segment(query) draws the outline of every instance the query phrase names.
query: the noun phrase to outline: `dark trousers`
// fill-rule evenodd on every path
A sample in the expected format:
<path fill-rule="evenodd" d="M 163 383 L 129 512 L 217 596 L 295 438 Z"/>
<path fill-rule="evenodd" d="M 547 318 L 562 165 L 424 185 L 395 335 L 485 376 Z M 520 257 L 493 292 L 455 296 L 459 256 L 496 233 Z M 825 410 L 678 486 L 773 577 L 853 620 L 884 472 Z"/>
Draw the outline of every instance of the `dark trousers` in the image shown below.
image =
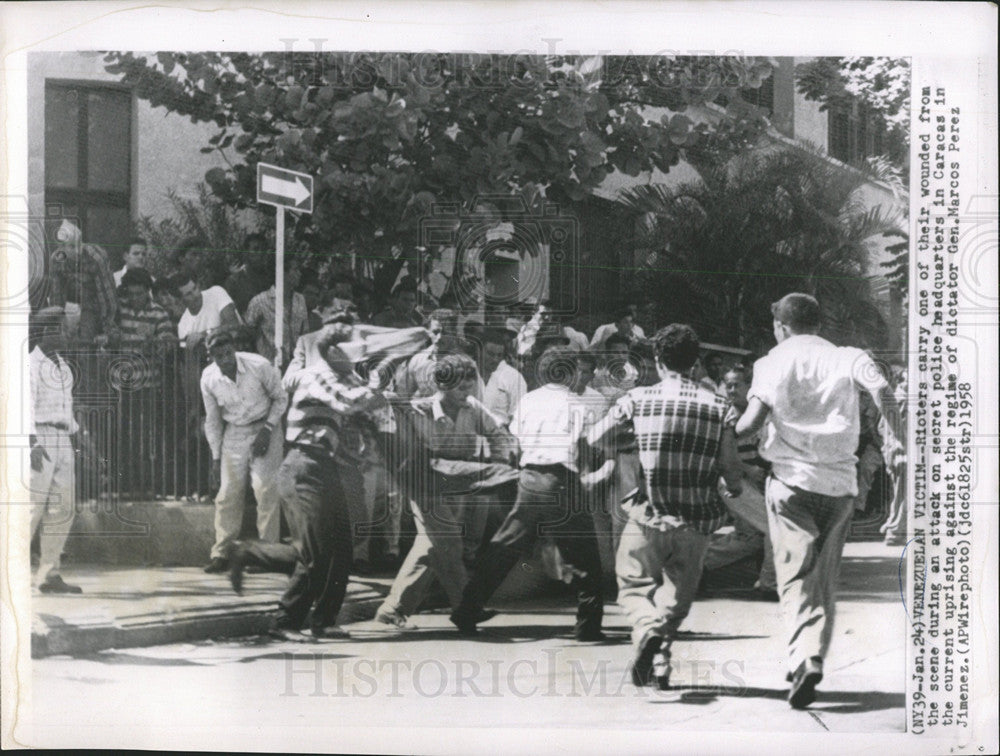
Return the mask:
<path fill-rule="evenodd" d="M 351 525 L 348 509 L 336 463 L 327 456 L 293 447 L 284 460 L 278 474 L 278 488 L 285 510 L 298 558 L 285 593 L 280 601 L 281 612 L 277 622 L 279 627 L 298 630 L 302 628 L 312 607 L 311 627 L 318 628 L 334 625 L 345 596 L 352 559 Z"/>
<path fill-rule="evenodd" d="M 603 616 L 601 561 L 591 512 L 579 511 L 580 499 L 576 474 L 561 466 L 522 468 L 518 481 L 517 497 L 513 508 L 477 560 L 472 577 L 464 590 L 461 603 L 455 613 L 457 619 L 474 617 L 499 587 L 519 559 L 530 555 L 539 537 L 551 537 L 559 548 L 564 560 L 572 566 L 578 603 L 575 634 L 589 633 L 600 629 Z"/>

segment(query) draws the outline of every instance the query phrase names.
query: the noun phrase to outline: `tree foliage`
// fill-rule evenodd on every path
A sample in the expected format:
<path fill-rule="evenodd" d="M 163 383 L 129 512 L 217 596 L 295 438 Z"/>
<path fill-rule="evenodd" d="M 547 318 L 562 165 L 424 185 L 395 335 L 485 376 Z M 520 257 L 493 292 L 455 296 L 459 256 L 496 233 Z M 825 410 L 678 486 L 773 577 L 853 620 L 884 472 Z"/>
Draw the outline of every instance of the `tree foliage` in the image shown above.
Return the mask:
<path fill-rule="evenodd" d="M 751 151 L 728 162 L 702 168 L 702 181 L 674 188 L 663 185 L 639 186 L 623 195 L 623 203 L 648 215 L 641 242 L 646 268 L 639 272 L 639 284 L 664 305 L 659 320 L 693 322 L 706 341 L 737 345 L 760 353 L 772 344 L 770 303 L 793 290 L 813 293 L 824 306 L 826 333 L 838 342 L 877 347 L 888 341 L 887 330 L 871 294 L 868 278 L 869 243 L 898 226 L 895 210 L 866 207 L 858 191 L 868 177 L 857 171 L 845 171 L 805 149 L 772 149 Z"/>
<path fill-rule="evenodd" d="M 758 86 L 771 69 L 765 59 L 727 57 L 611 58 L 376 53 L 156 53 L 106 52 L 105 67 L 151 104 L 217 127 L 202 152 L 222 152 L 229 168 L 211 168 L 204 177 L 216 196 L 233 208 L 247 208 L 255 202 L 255 165 L 261 160 L 314 174 L 317 180 L 316 212 L 305 222 L 292 223 L 292 233 L 316 251 L 356 251 L 369 256 L 389 255 L 392 248 L 418 246 L 420 220 L 447 203 L 466 203 L 480 195 L 518 195 L 536 212 L 544 202 L 571 203 L 581 200 L 613 170 L 634 176 L 654 168 L 667 172 L 687 155 L 724 157 L 754 141 L 765 125 L 762 115 L 739 97 L 739 89 Z M 731 103 L 718 125 L 697 124 L 684 113 L 689 106 L 717 100 L 722 95 Z M 662 117 L 649 123 L 641 112 L 651 106 L 670 108 Z"/>
<path fill-rule="evenodd" d="M 910 64 L 907 58 L 863 57 L 820 57 L 796 66 L 797 88 L 807 99 L 820 102 L 822 110 L 851 108 L 855 104 L 860 104 L 865 113 L 885 129 L 887 154 L 898 165 L 905 165 L 908 160 L 910 105 Z"/>

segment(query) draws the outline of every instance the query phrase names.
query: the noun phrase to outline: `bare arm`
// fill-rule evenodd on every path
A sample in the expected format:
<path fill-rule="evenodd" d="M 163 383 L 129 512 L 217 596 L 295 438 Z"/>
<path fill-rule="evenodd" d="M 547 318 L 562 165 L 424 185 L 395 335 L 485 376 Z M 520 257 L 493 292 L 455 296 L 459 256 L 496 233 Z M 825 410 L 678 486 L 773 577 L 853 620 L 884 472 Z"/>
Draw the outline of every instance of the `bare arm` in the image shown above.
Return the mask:
<path fill-rule="evenodd" d="M 749 401 L 747 409 L 741 416 L 737 422 L 735 428 L 736 436 L 743 437 L 749 436 L 759 431 L 764 425 L 768 415 L 771 409 L 757 397 L 751 397 Z"/>

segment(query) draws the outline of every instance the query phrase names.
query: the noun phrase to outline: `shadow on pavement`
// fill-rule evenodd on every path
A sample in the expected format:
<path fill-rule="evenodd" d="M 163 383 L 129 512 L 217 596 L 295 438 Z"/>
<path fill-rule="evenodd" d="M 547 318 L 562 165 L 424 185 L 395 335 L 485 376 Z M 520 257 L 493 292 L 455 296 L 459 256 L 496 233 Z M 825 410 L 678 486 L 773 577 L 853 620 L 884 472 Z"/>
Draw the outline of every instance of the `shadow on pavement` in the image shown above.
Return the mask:
<path fill-rule="evenodd" d="M 841 691 L 827 691 L 817 689 L 817 702 L 809 709 L 817 713 L 856 713 L 895 709 L 902 709 L 905 705 L 905 693 L 898 693 L 873 691 L 865 692 Z M 703 705 L 715 702 L 724 697 L 749 698 L 761 698 L 784 701 L 788 698 L 788 690 L 747 687 L 692 686 L 678 686 L 663 694 L 677 693 L 676 697 L 653 699 L 651 703 Z"/>

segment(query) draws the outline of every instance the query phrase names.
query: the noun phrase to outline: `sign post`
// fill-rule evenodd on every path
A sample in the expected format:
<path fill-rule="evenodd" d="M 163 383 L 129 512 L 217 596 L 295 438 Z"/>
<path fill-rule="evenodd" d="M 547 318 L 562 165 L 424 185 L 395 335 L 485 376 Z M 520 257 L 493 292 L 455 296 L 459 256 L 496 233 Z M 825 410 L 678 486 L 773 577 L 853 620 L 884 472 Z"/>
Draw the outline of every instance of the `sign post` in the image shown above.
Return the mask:
<path fill-rule="evenodd" d="M 257 163 L 257 203 L 262 204 L 270 204 L 276 206 L 275 266 L 275 327 L 274 342 L 276 351 L 275 358 L 275 367 L 281 368 L 284 344 L 284 257 L 285 235 L 285 209 L 311 214 L 313 210 L 313 177 L 309 174 L 288 170 L 271 164 Z"/>

